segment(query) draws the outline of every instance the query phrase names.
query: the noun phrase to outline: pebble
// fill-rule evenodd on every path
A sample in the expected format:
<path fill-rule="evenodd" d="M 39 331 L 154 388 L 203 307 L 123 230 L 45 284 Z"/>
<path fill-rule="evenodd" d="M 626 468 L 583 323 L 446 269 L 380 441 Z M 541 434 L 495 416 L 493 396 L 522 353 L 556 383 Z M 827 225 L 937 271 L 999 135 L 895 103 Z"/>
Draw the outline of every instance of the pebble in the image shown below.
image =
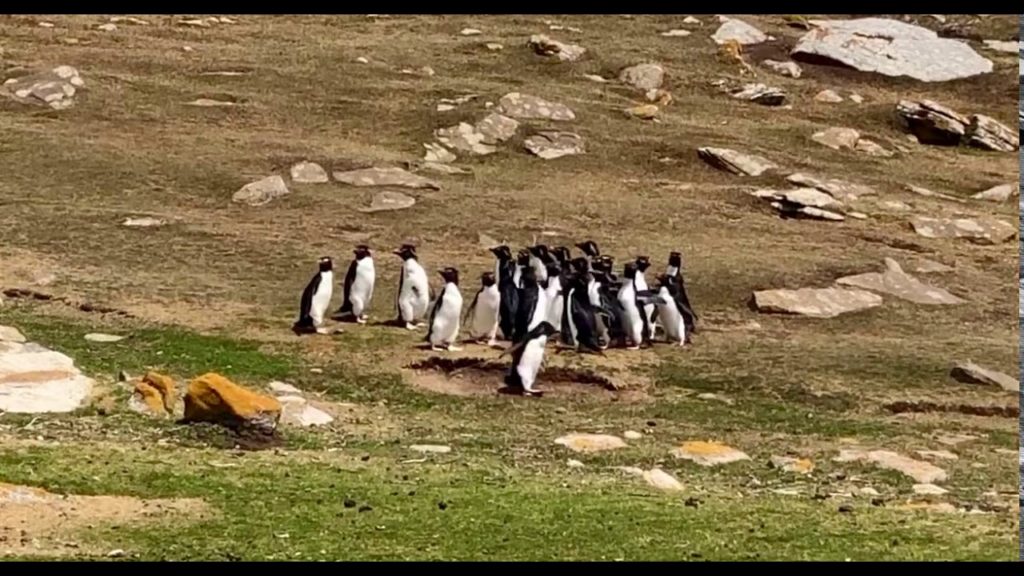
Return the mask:
<path fill-rule="evenodd" d="M 623 437 L 629 440 L 638 440 L 642 438 L 642 434 L 636 431 L 628 430 L 623 433 Z"/>

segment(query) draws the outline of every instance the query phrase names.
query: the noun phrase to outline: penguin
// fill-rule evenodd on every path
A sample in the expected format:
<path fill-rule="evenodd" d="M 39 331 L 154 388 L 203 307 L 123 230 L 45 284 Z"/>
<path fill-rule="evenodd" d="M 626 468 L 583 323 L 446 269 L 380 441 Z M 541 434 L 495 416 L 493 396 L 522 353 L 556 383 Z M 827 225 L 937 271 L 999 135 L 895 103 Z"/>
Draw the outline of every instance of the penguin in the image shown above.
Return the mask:
<path fill-rule="evenodd" d="M 689 341 L 690 335 L 697 332 L 696 325 L 698 318 L 689 300 L 683 275 L 682 258 L 681 253 L 677 251 L 670 252 L 668 263 L 666 270 L 666 275 L 676 278 L 680 295 L 679 301 L 681 305 L 679 310 L 683 317 L 686 324 L 687 332 L 686 336 Z"/>
<path fill-rule="evenodd" d="M 373 293 L 375 281 L 375 267 L 370 248 L 365 245 L 359 245 L 354 250 L 354 258 L 351 262 L 344 281 L 344 300 L 336 316 L 343 317 L 352 316 L 357 323 L 365 324 L 367 320 L 366 310 L 368 310 Z"/>
<path fill-rule="evenodd" d="M 676 343 L 682 347 L 688 343 L 686 322 L 680 311 L 682 305 L 677 277 L 663 274 L 658 279 L 660 285 L 658 293 L 662 303 L 657 304 L 657 314 L 659 318 L 667 340 Z"/>
<path fill-rule="evenodd" d="M 588 259 L 592 261 L 595 260 L 601 256 L 600 250 L 597 244 L 591 240 L 587 240 L 576 244 L 576 247 L 580 249 Z"/>
<path fill-rule="evenodd" d="M 546 265 L 550 262 L 554 262 L 554 258 L 551 255 L 547 246 L 542 244 L 539 244 L 528 248 L 529 256 L 528 263 L 533 269 L 538 282 L 543 285 L 547 282 L 548 276 Z"/>
<path fill-rule="evenodd" d="M 622 309 L 618 301 L 617 296 L 620 290 L 618 279 L 613 278 L 602 269 L 593 271 L 594 282 L 591 286 L 590 296 L 597 310 L 598 332 L 603 347 L 607 348 L 611 342 L 621 340 L 624 335 L 623 326 Z"/>
<path fill-rule="evenodd" d="M 562 313 L 564 306 L 564 299 L 562 291 L 562 270 L 561 266 L 556 260 L 547 265 L 548 281 L 545 291 L 547 307 L 546 321 L 555 326 L 561 326 L 561 321 Z"/>
<path fill-rule="evenodd" d="M 643 306 L 650 302 L 661 301 L 648 291 L 638 291 L 635 284 L 637 269 L 636 263 L 630 262 L 625 265 L 623 275 L 623 281 L 617 295 L 617 301 L 622 310 L 622 321 L 625 338 L 629 343 L 626 349 L 637 350 L 643 344 L 649 342 L 651 336 L 650 325 L 643 311 Z"/>
<path fill-rule="evenodd" d="M 408 330 L 413 330 L 422 325 L 422 319 L 428 311 L 430 300 L 429 282 L 426 274 L 418 261 L 415 246 L 406 244 L 393 252 L 403 259 L 403 263 L 396 301 L 396 305 L 398 312 L 398 319 Z"/>
<path fill-rule="evenodd" d="M 458 287 L 459 275 L 458 270 L 450 266 L 438 272 L 446 282 L 435 301 L 430 314 L 428 331 L 426 339 L 430 344 L 432 350 L 438 351 L 443 349 L 450 351 L 458 351 L 462 349 L 454 345 L 459 332 L 462 313 L 463 299 Z"/>
<path fill-rule="evenodd" d="M 522 274 L 524 269 L 529 266 L 530 253 L 524 249 L 518 252 L 513 277 L 514 283 L 517 288 L 522 287 Z"/>
<path fill-rule="evenodd" d="M 463 323 L 469 327 L 471 337 L 480 342 L 486 341 L 487 345 L 492 347 L 496 345 L 496 335 L 499 327 L 501 303 L 501 294 L 494 273 L 486 272 L 481 275 L 481 287 L 475 295 L 467 310 Z"/>
<path fill-rule="evenodd" d="M 509 371 L 505 378 L 505 383 L 509 388 L 521 391 L 524 396 L 541 396 L 542 392 L 534 390 L 538 373 L 543 362 L 546 344 L 549 337 L 557 333 L 557 329 L 547 321 L 543 321 L 526 333 L 521 341 L 501 355 L 512 354 L 512 360 Z"/>
<path fill-rule="evenodd" d="M 554 258 L 556 262 L 560 265 L 563 270 L 567 269 L 571 260 L 571 253 L 568 247 L 562 246 L 557 246 L 559 247 L 552 248 L 550 252 Z"/>
<path fill-rule="evenodd" d="M 645 276 L 645 272 L 650 266 L 650 260 L 648 256 L 641 255 L 636 257 L 635 261 L 636 271 L 634 279 L 634 283 L 635 287 L 638 292 L 645 292 L 649 290 L 649 286 Z M 654 316 L 656 308 L 654 304 L 648 304 L 644 306 L 643 311 L 650 326 L 653 334 L 654 326 Z"/>
<path fill-rule="evenodd" d="M 546 318 L 547 308 L 547 303 L 546 295 L 537 281 L 533 268 L 527 265 L 522 271 L 521 286 L 518 293 L 519 297 L 511 340 L 513 344 L 518 343 L 526 334 L 530 330 Z"/>
<path fill-rule="evenodd" d="M 563 343 L 573 347 L 582 352 L 586 351 L 602 355 L 602 350 L 598 337 L 598 319 L 587 292 L 588 283 L 592 280 L 587 272 L 571 276 L 566 287 L 565 305 L 563 309 L 561 334 Z"/>
<path fill-rule="evenodd" d="M 328 257 L 321 257 L 318 262 L 319 270 L 310 280 L 304 290 L 301 297 L 299 318 L 293 325 L 293 330 L 296 334 L 321 333 L 327 333 L 322 324 L 331 301 L 333 289 L 333 260 Z"/>
<path fill-rule="evenodd" d="M 515 315 L 518 304 L 518 285 L 515 277 L 516 263 L 513 258 L 510 248 L 505 244 L 491 249 L 496 258 L 496 274 L 498 281 L 498 289 L 500 294 L 499 327 L 505 340 L 511 340 L 515 319 Z"/>

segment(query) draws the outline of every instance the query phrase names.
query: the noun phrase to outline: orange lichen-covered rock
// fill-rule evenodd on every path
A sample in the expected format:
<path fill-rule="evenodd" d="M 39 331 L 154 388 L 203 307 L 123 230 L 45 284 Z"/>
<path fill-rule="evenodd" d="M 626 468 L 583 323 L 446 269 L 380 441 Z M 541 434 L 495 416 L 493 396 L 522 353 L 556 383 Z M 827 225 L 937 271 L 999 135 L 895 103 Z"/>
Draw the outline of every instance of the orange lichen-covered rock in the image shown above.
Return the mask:
<path fill-rule="evenodd" d="M 163 396 L 161 392 L 147 382 L 143 380 L 137 382 L 134 389 L 135 397 L 132 401 L 141 403 L 132 405 L 141 412 L 148 412 L 157 415 L 165 415 L 169 412 L 165 407 Z"/>
<path fill-rule="evenodd" d="M 251 426 L 266 432 L 273 432 L 281 415 L 282 405 L 275 398 L 248 390 L 215 373 L 208 373 L 191 380 L 185 398 L 184 421 L 189 422 L 212 422 L 234 428 L 246 426 Z"/>
<path fill-rule="evenodd" d="M 161 402 L 168 413 L 172 413 L 174 409 L 174 405 L 177 398 L 177 385 L 174 379 L 168 376 L 152 371 L 146 373 L 142 380 L 142 382 L 153 388 L 160 394 Z"/>

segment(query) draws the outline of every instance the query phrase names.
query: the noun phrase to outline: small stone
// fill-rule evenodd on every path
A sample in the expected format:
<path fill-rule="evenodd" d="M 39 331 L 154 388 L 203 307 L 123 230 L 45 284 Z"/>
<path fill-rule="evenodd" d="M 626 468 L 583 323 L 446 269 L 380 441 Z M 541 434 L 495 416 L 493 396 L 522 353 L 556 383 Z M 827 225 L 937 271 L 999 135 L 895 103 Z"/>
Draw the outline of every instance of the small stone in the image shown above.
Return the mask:
<path fill-rule="evenodd" d="M 416 203 L 415 198 L 401 192 L 385 190 L 374 193 L 370 206 L 358 209 L 360 212 L 369 213 L 388 211 L 394 211 L 406 209 L 413 207 Z"/>
<path fill-rule="evenodd" d="M 107 553 L 107 557 L 113 558 L 117 558 L 122 557 L 125 555 L 125 551 L 122 549 L 116 549 L 112 550 Z"/>
<path fill-rule="evenodd" d="M 663 84 L 665 73 L 664 69 L 660 64 L 652 63 L 644 63 L 624 68 L 619 75 L 619 81 L 644 91 L 660 88 Z"/>
<path fill-rule="evenodd" d="M 658 116 L 659 108 L 651 103 L 646 105 L 640 105 L 624 109 L 624 113 L 628 116 L 645 120 L 653 120 Z"/>
<path fill-rule="evenodd" d="M 366 512 L 372 511 L 373 510 L 372 506 L 368 505 L 363 505 L 359 507 L 357 511 L 361 513 Z"/>
<path fill-rule="evenodd" d="M 846 504 L 838 506 L 838 511 L 841 513 L 851 513 L 855 510 L 854 509 L 851 505 Z"/>
<path fill-rule="evenodd" d="M 501 97 L 498 104 L 498 112 L 506 116 L 520 120 L 543 119 L 562 121 L 574 121 L 576 117 L 573 111 L 563 104 L 549 101 L 539 97 L 515 92 L 511 92 Z"/>
<path fill-rule="evenodd" d="M 232 195 L 232 201 L 238 203 L 243 203 L 254 207 L 264 205 L 276 199 L 289 194 L 290 192 L 283 178 L 279 175 L 274 175 L 247 184 Z"/>
<path fill-rule="evenodd" d="M 883 147 L 872 140 L 861 138 L 856 143 L 854 146 L 854 150 L 866 153 L 871 156 L 888 158 L 894 156 L 893 152 Z"/>
<path fill-rule="evenodd" d="M 482 34 L 481 30 L 473 28 L 464 28 L 458 33 L 462 36 L 476 36 Z"/>
<path fill-rule="evenodd" d="M 688 24 L 692 24 L 701 25 L 702 23 L 700 20 L 692 16 L 687 16 L 683 19 L 683 23 Z"/>
<path fill-rule="evenodd" d="M 361 187 L 384 186 L 398 186 L 416 189 L 427 189 L 440 190 L 440 185 L 436 182 L 422 176 L 413 174 L 401 168 L 395 167 L 375 167 L 341 172 L 333 172 L 333 177 L 336 181 L 353 186 Z"/>
<path fill-rule="evenodd" d="M 849 99 L 853 102 L 857 104 L 859 104 L 863 103 L 864 99 L 862 96 L 856 93 L 852 93 L 849 95 Z"/>
<path fill-rule="evenodd" d="M 42 22 L 38 22 L 38 26 L 44 28 L 53 28 L 54 24 L 50 22 L 44 21 L 40 21 Z"/>
<path fill-rule="evenodd" d="M 741 20 L 733 18 L 722 17 L 720 26 L 712 36 L 713 41 L 718 45 L 722 45 L 734 41 L 741 45 L 749 45 L 761 43 L 768 40 L 768 36 L 753 26 Z"/>
<path fill-rule="evenodd" d="M 486 48 L 491 51 L 500 51 L 504 49 L 504 44 L 494 42 L 490 42 L 485 44 Z"/>
<path fill-rule="evenodd" d="M 840 315 L 874 308 L 882 305 L 883 299 L 879 296 L 868 291 L 839 288 L 813 288 L 765 290 L 754 292 L 754 304 L 759 312 L 794 314 L 817 318 L 832 318 Z"/>
<path fill-rule="evenodd" d="M 860 138 L 860 133 L 856 130 L 851 128 L 833 127 L 816 133 L 811 137 L 815 142 L 836 150 L 847 149 L 853 149 Z"/>
<path fill-rule="evenodd" d="M 239 105 L 233 101 L 220 100 L 209 98 L 198 98 L 192 101 L 184 103 L 189 106 L 200 107 L 233 107 Z"/>
<path fill-rule="evenodd" d="M 948 490 L 942 488 L 933 484 L 927 483 L 913 484 L 913 493 L 920 495 L 943 495 L 948 493 Z"/>
<path fill-rule="evenodd" d="M 586 49 L 578 45 L 565 43 L 554 40 L 545 35 L 532 35 L 527 44 L 536 54 L 543 56 L 556 56 L 559 60 L 564 61 L 571 62 L 579 60 L 585 53 Z"/>
<path fill-rule="evenodd" d="M 355 58 L 355 62 L 363 64 L 369 64 L 370 62 L 368 58 L 362 56 Z"/>
<path fill-rule="evenodd" d="M 949 460 L 958 460 L 958 456 L 956 454 L 946 450 L 920 450 L 916 453 L 923 457 L 936 459 Z"/>
<path fill-rule="evenodd" d="M 642 434 L 636 431 L 628 430 L 623 433 L 623 438 L 630 440 L 638 440 L 642 438 Z"/>
<path fill-rule="evenodd" d="M 356 506 L 357 505 L 356 501 L 350 498 L 345 498 L 343 502 L 343 506 L 346 508 L 352 508 Z"/>
<path fill-rule="evenodd" d="M 1019 196 L 1019 187 L 1014 184 L 1001 184 L 975 194 L 970 197 L 974 199 L 998 202 L 1004 202 L 1015 196 Z"/>
<path fill-rule="evenodd" d="M 872 487 L 863 487 L 858 490 L 859 494 L 870 496 L 878 496 L 879 492 Z"/>
<path fill-rule="evenodd" d="M 130 217 L 122 221 L 122 226 L 129 227 L 157 227 L 167 225 L 166 221 L 162 219 L 151 217 L 140 217 L 134 218 Z"/>
<path fill-rule="evenodd" d="M 424 143 L 423 146 L 427 150 L 424 156 L 424 160 L 428 162 L 434 162 L 447 164 L 457 160 L 457 156 L 439 144 L 433 143 Z"/>
<path fill-rule="evenodd" d="M 194 50 L 194 48 L 190 46 L 186 45 L 183 45 L 185 46 L 182 46 L 182 50 L 187 53 L 193 52 Z"/>
<path fill-rule="evenodd" d="M 433 77 L 436 73 L 432 67 L 428 66 L 423 66 L 418 70 L 421 75 L 428 77 Z"/>
<path fill-rule="evenodd" d="M 524 142 L 524 147 L 533 154 L 543 159 L 548 160 L 560 158 L 564 156 L 584 154 L 586 150 L 582 139 L 578 134 L 560 131 L 541 131 L 527 138 Z"/>
<path fill-rule="evenodd" d="M 1013 54 L 1019 54 L 1021 50 L 1021 43 L 1017 41 L 984 40 L 983 43 L 988 48 L 995 51 Z"/>
<path fill-rule="evenodd" d="M 124 339 L 124 336 L 113 335 L 100 333 L 89 333 L 84 336 L 84 339 L 91 342 L 102 343 L 111 343 L 120 341 Z"/>
<path fill-rule="evenodd" d="M 943 289 L 923 283 L 903 271 L 899 264 L 891 258 L 885 258 L 884 263 L 885 268 L 884 272 L 872 272 L 843 277 L 836 280 L 837 285 L 851 286 L 881 293 L 893 295 L 902 299 L 919 304 L 934 305 L 949 305 L 960 304 L 966 301 Z"/>
<path fill-rule="evenodd" d="M 813 471 L 814 465 L 811 460 L 786 456 L 772 456 L 770 460 L 771 466 L 782 470 L 788 472 L 803 474 L 808 474 Z"/>
<path fill-rule="evenodd" d="M 555 443 L 566 447 L 576 452 L 587 453 L 597 452 L 617 449 L 627 447 L 626 443 L 620 438 L 616 436 L 601 434 L 572 433 L 555 439 Z"/>
<path fill-rule="evenodd" d="M 671 29 L 660 33 L 661 36 L 666 37 L 686 37 L 692 34 L 689 30 L 681 29 Z"/>
<path fill-rule="evenodd" d="M 728 398 L 717 394 L 711 393 L 701 393 L 697 395 L 697 399 L 706 400 L 711 400 L 720 402 L 724 403 L 728 405 L 733 405 L 734 401 Z"/>
<path fill-rule="evenodd" d="M 834 91 L 829 89 L 827 89 L 820 92 L 814 96 L 814 100 L 819 102 L 828 103 L 840 103 L 844 101 L 842 97 Z"/>
<path fill-rule="evenodd" d="M 113 23 L 106 23 L 98 26 L 97 25 L 97 29 L 108 32 L 117 31 L 117 26 Z"/>
<path fill-rule="evenodd" d="M 300 183 L 326 183 L 330 181 L 328 174 L 319 164 L 307 161 L 303 161 L 293 165 L 290 169 L 290 175 L 293 182 Z"/>
<path fill-rule="evenodd" d="M 1001 220 L 986 217 L 968 218 L 935 218 L 920 216 L 913 216 L 910 222 L 914 230 L 918 235 L 928 238 L 962 239 L 979 244 L 991 245 L 1000 244 L 1013 238 L 1017 231 L 1015 226 Z"/>
<path fill-rule="evenodd" d="M 591 74 L 584 74 L 584 77 L 594 82 L 601 83 L 607 83 L 609 80 L 599 75 Z"/>
<path fill-rule="evenodd" d="M 784 104 L 786 99 L 786 94 L 783 90 L 758 83 L 752 83 L 728 91 L 733 98 L 744 100 L 767 106 L 780 106 Z"/>
<path fill-rule="evenodd" d="M 567 462 L 567 466 L 570 468 L 580 468 L 584 467 L 584 465 L 581 461 L 573 459 L 568 459 Z"/>
<path fill-rule="evenodd" d="M 741 451 L 718 442 L 689 441 L 676 448 L 671 452 L 676 458 L 690 460 L 702 466 L 713 466 L 751 459 Z"/>
<path fill-rule="evenodd" d="M 658 468 L 642 472 L 643 479 L 650 485 L 656 488 L 666 491 L 680 491 L 684 489 L 683 485 L 673 476 Z"/>
<path fill-rule="evenodd" d="M 446 454 L 451 452 L 451 447 L 446 445 L 411 445 L 409 448 L 414 451 L 423 453 L 442 454 Z"/>
<path fill-rule="evenodd" d="M 769 59 L 762 62 L 763 65 L 774 72 L 780 75 L 790 77 L 796 79 L 801 77 L 802 73 L 802 68 L 796 62 L 790 61 L 778 61 Z"/>
<path fill-rule="evenodd" d="M 778 168 L 777 164 L 761 156 L 746 154 L 731 149 L 708 147 L 702 147 L 697 149 L 699 157 L 717 168 L 740 175 L 759 176 L 764 173 Z"/>

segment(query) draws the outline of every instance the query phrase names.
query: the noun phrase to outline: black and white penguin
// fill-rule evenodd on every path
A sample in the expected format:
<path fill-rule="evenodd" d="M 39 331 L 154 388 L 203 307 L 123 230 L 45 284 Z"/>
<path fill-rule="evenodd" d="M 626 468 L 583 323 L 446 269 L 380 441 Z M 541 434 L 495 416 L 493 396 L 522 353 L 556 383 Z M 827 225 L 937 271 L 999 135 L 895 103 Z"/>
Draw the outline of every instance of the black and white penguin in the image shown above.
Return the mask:
<path fill-rule="evenodd" d="M 665 274 L 658 277 L 660 286 L 658 292 L 661 301 L 657 305 L 657 315 L 667 340 L 682 346 L 687 345 L 687 329 L 684 317 L 680 312 L 682 305 L 677 277 Z"/>
<path fill-rule="evenodd" d="M 445 283 L 435 301 L 430 314 L 428 331 L 426 339 L 431 344 L 431 349 L 437 351 L 442 349 L 450 351 L 456 351 L 461 350 L 455 344 L 460 329 L 463 301 L 461 293 L 458 287 L 459 275 L 458 270 L 450 266 L 439 271 Z"/>
<path fill-rule="evenodd" d="M 531 266 L 522 269 L 521 286 L 518 292 L 518 302 L 511 340 L 513 344 L 518 343 L 526 333 L 546 318 L 547 310 L 547 302 L 546 295 L 540 285 Z"/>
<path fill-rule="evenodd" d="M 367 319 L 366 313 L 371 302 L 375 283 L 375 267 L 370 248 L 365 245 L 358 245 L 354 250 L 354 258 L 350 264 L 344 282 L 344 300 L 336 315 L 341 318 L 352 317 L 357 323 L 365 324 Z"/>
<path fill-rule="evenodd" d="M 576 244 L 576 247 L 580 249 L 588 259 L 592 261 L 595 260 L 601 256 L 600 250 L 597 244 L 591 240 L 587 240 Z"/>
<path fill-rule="evenodd" d="M 513 278 L 516 287 L 519 288 L 522 286 L 522 275 L 524 270 L 529 266 L 530 254 L 528 250 L 522 249 L 517 254 L 514 271 Z"/>
<path fill-rule="evenodd" d="M 645 273 L 651 264 L 648 256 L 642 255 L 636 257 L 635 262 L 636 270 L 634 280 L 635 289 L 639 292 L 647 292 L 649 288 Z M 652 334 L 654 329 L 654 316 L 656 308 L 654 304 L 646 304 L 643 310 L 648 323 L 651 326 Z"/>
<path fill-rule="evenodd" d="M 467 310 L 464 322 L 469 328 L 471 338 L 481 342 L 485 342 L 492 347 L 496 345 L 496 335 L 499 327 L 501 303 L 501 295 L 494 273 L 486 272 L 481 275 L 481 286 L 475 295 Z"/>
<path fill-rule="evenodd" d="M 683 266 L 681 253 L 677 251 L 670 252 L 668 263 L 666 270 L 666 275 L 673 277 L 677 280 L 678 288 L 680 294 L 679 301 L 681 305 L 680 311 L 686 324 L 686 337 L 689 342 L 690 335 L 696 333 L 696 323 L 698 318 L 690 302 L 686 289 L 685 280 L 683 274 Z"/>
<path fill-rule="evenodd" d="M 327 332 L 322 325 L 329 306 L 333 291 L 333 263 L 330 257 L 321 257 L 318 262 L 319 270 L 310 280 L 304 290 L 301 297 L 299 318 L 293 325 L 293 330 L 296 334 L 321 333 Z"/>
<path fill-rule="evenodd" d="M 505 378 L 505 383 L 509 388 L 520 391 L 527 396 L 542 396 L 541 392 L 534 389 L 538 373 L 543 362 L 546 345 L 549 337 L 557 333 L 557 329 L 547 321 L 543 321 L 526 333 L 521 341 L 513 346 L 502 355 L 511 354 L 512 360 L 509 371 Z"/>
<path fill-rule="evenodd" d="M 561 339 L 564 344 L 575 348 L 579 351 L 585 351 L 602 354 L 602 350 L 598 335 L 598 320 L 595 308 L 592 304 L 587 292 L 588 283 L 592 280 L 589 273 L 585 272 L 571 275 L 566 288 L 565 305 L 563 310 L 562 321 Z"/>
<path fill-rule="evenodd" d="M 406 328 L 412 330 L 422 325 L 422 320 L 428 311 L 430 300 L 430 291 L 428 277 L 418 261 L 415 245 L 406 244 L 393 252 L 403 260 L 396 302 L 399 323 L 404 324 Z"/>
<path fill-rule="evenodd" d="M 528 248 L 529 255 L 528 264 L 534 271 L 537 281 L 543 285 L 547 282 L 548 277 L 547 268 L 547 264 L 554 261 L 554 259 L 546 245 L 539 244 Z"/>
<path fill-rule="evenodd" d="M 561 265 L 557 261 L 553 261 L 546 266 L 548 276 L 548 280 L 544 290 L 546 297 L 547 312 L 545 317 L 547 322 L 555 326 L 560 326 L 564 302 L 562 282 L 563 272 Z"/>
<path fill-rule="evenodd" d="M 496 274 L 498 282 L 498 290 L 500 294 L 499 327 L 505 340 L 511 340 L 515 321 L 515 314 L 518 307 L 518 285 L 516 275 L 516 263 L 508 246 L 502 245 L 490 249 L 496 258 Z"/>
<path fill-rule="evenodd" d="M 637 270 L 636 263 L 630 262 L 625 265 L 622 284 L 617 295 L 617 301 L 622 311 L 622 325 L 625 337 L 628 342 L 627 348 L 635 350 L 650 340 L 650 326 L 643 310 L 640 293 L 637 289 L 635 281 Z"/>
<path fill-rule="evenodd" d="M 550 252 L 556 261 L 563 270 L 567 270 L 572 258 L 569 248 L 562 246 L 553 247 Z"/>

